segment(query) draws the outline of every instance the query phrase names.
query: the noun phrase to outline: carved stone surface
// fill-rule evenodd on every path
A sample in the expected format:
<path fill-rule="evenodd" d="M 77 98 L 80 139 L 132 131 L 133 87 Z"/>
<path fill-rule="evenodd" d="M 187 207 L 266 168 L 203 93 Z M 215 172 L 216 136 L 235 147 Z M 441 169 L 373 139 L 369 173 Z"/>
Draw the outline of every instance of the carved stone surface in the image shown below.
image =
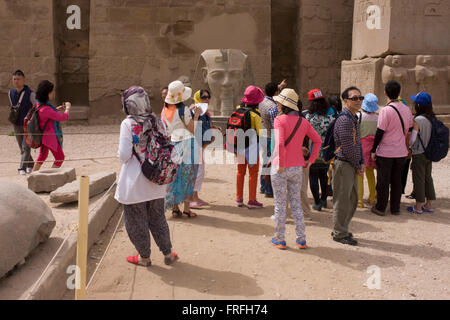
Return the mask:
<path fill-rule="evenodd" d="M 375 93 L 379 97 L 381 105 L 385 102 L 384 89 L 384 85 L 391 80 L 397 80 L 402 86 L 401 96 L 409 103 L 409 97 L 414 94 L 420 91 L 426 91 L 432 95 L 433 101 L 434 111 L 439 114 L 447 110 L 450 105 L 450 90 L 449 81 L 450 55 L 396 55 L 383 58 L 369 58 L 361 60 L 343 61 L 342 66 L 342 79 L 341 84 L 342 90 L 351 85 L 355 85 L 362 89 L 364 95 L 369 92 Z"/>
<path fill-rule="evenodd" d="M 239 104 L 246 86 L 253 82 L 253 76 L 248 58 L 249 57 L 240 50 L 232 49 L 214 49 L 205 51 L 201 54 L 202 60 L 200 67 L 201 76 L 204 84 L 208 86 L 210 90 L 212 98 L 210 102 L 210 109 L 213 115 L 222 116 L 229 116 L 234 111 L 235 107 Z"/>
<path fill-rule="evenodd" d="M 435 1 L 431 0 L 356 0 L 354 14 L 352 59 L 360 59 L 366 57 L 380 57 L 390 54 L 416 55 L 425 53 L 433 55 L 443 55 L 450 54 L 450 38 L 447 33 L 450 28 L 450 0 Z M 369 8 L 377 5 L 376 9 L 368 10 Z M 379 27 L 375 22 L 379 19 Z"/>

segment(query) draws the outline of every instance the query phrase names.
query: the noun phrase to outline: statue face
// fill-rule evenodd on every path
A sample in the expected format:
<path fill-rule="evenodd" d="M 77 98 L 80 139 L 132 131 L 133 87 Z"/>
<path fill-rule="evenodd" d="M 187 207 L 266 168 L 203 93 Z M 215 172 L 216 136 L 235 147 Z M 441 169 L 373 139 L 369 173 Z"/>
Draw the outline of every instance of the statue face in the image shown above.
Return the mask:
<path fill-rule="evenodd" d="M 427 66 L 431 66 L 432 58 L 432 56 L 428 55 L 420 55 L 422 56 L 418 56 L 417 59 L 418 60 L 417 63 L 418 65 Z"/>
<path fill-rule="evenodd" d="M 398 55 L 394 55 L 396 56 L 393 56 L 392 61 L 392 65 L 395 67 L 400 67 L 402 63 L 401 58 L 402 57 Z"/>
<path fill-rule="evenodd" d="M 210 71 L 209 69 L 206 77 L 206 81 L 211 89 L 213 95 L 222 100 L 225 99 L 232 99 L 238 95 L 243 83 L 243 70 L 230 68 L 228 67 L 224 67 L 222 68 L 212 68 Z"/>
<path fill-rule="evenodd" d="M 247 57 L 241 50 L 227 49 L 220 50 L 216 49 L 214 50 L 207 50 L 202 53 L 202 56 L 205 63 L 205 66 L 202 71 L 203 81 L 207 83 L 211 91 L 212 98 L 217 101 L 217 108 L 223 107 L 224 100 L 228 105 L 224 107 L 231 110 L 239 100 L 243 90 L 244 82 L 244 74 L 247 61 Z"/>

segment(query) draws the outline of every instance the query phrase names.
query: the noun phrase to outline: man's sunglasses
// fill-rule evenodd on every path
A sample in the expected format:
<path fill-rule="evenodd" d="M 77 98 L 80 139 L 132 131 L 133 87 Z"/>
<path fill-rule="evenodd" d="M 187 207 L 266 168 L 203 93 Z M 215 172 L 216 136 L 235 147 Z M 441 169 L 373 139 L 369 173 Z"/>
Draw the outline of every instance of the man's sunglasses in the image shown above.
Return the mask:
<path fill-rule="evenodd" d="M 359 101 L 363 101 L 364 100 L 364 96 L 358 96 L 360 97 L 355 97 L 349 98 L 347 99 L 355 102 L 359 100 Z"/>
<path fill-rule="evenodd" d="M 210 96 L 201 96 L 201 99 L 206 100 L 206 99 L 210 99 Z"/>

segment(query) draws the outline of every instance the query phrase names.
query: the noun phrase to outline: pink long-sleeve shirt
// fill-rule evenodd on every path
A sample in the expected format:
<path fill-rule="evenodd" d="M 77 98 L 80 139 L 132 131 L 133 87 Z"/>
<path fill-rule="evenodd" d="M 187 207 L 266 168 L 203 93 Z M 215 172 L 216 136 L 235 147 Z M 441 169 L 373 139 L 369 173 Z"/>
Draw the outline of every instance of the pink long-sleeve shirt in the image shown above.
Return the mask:
<path fill-rule="evenodd" d="M 303 154 L 303 143 L 305 136 L 309 137 L 313 143 L 313 149 L 309 161 L 310 163 L 314 163 L 318 156 L 322 142 L 321 138 L 311 125 L 306 119 L 302 119 L 302 122 L 295 135 L 286 148 L 285 146 L 285 142 L 294 130 L 299 118 L 297 115 L 281 115 L 276 118 L 274 123 L 275 135 L 275 156 L 273 163 L 275 166 L 285 168 L 298 167 L 302 167 L 306 165 Z"/>
<path fill-rule="evenodd" d="M 54 110 L 48 106 L 44 106 L 39 109 L 39 120 L 40 126 L 42 129 L 49 118 L 50 120 L 45 128 L 44 132 L 44 136 L 42 138 L 42 144 L 54 151 L 58 150 L 59 145 L 54 127 L 54 121 L 64 121 L 68 120 L 69 116 L 68 112 L 60 113 Z"/>

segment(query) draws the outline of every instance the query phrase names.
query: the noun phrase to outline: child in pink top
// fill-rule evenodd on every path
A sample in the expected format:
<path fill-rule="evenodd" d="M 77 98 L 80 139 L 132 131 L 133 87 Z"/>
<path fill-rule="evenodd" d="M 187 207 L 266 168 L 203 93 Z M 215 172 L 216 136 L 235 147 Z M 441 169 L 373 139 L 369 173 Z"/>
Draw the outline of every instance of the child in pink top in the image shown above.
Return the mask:
<path fill-rule="evenodd" d="M 39 122 L 40 126 L 43 130 L 42 144 L 40 150 L 40 152 L 34 167 L 32 171 L 38 171 L 46 160 L 50 150 L 55 158 L 52 168 L 59 168 L 62 166 L 65 156 L 62 147 L 62 132 L 59 126 L 59 121 L 68 121 L 71 104 L 67 101 L 64 107 L 60 105 L 57 109 L 52 106 L 49 101 L 54 99 L 54 85 L 46 80 L 40 83 L 36 95 L 38 103 L 36 104 L 41 107 L 38 109 L 39 115 Z M 65 110 L 62 114 L 57 111 Z M 46 101 L 46 103 L 42 103 L 42 101 Z"/>
<path fill-rule="evenodd" d="M 273 218 L 276 224 L 275 236 L 272 240 L 272 244 L 280 249 L 286 249 L 285 232 L 286 208 L 287 196 L 289 196 L 291 208 L 296 230 L 296 244 L 301 249 L 305 249 L 306 245 L 305 226 L 300 197 L 300 192 L 302 184 L 302 179 L 303 167 L 310 167 L 313 162 L 317 159 L 322 141 L 321 138 L 308 121 L 300 116 L 298 106 L 298 96 L 293 89 L 284 89 L 279 95 L 274 97 L 282 114 L 275 118 L 274 126 L 275 132 L 275 145 L 274 158 L 271 169 L 271 180 L 274 193 L 275 207 Z M 303 154 L 303 141 L 306 135 L 313 141 L 313 148 L 311 156 L 309 160 L 305 162 Z"/>

